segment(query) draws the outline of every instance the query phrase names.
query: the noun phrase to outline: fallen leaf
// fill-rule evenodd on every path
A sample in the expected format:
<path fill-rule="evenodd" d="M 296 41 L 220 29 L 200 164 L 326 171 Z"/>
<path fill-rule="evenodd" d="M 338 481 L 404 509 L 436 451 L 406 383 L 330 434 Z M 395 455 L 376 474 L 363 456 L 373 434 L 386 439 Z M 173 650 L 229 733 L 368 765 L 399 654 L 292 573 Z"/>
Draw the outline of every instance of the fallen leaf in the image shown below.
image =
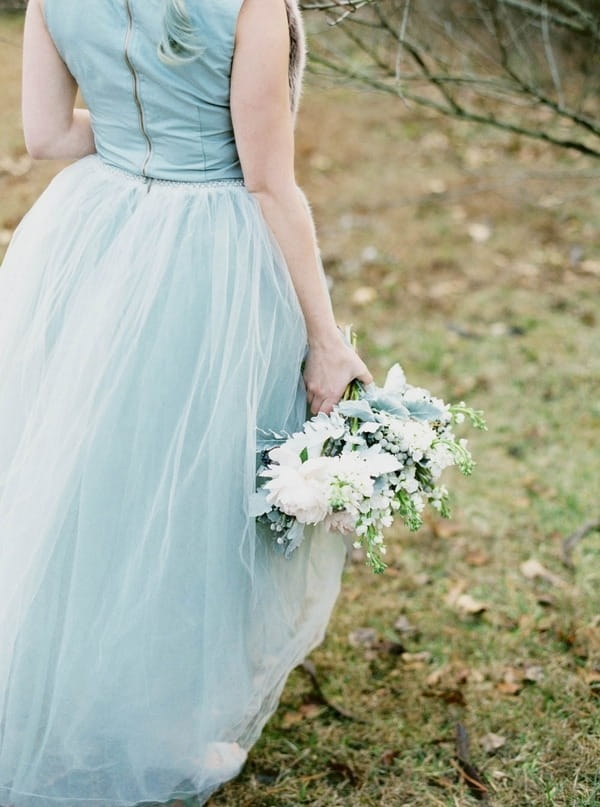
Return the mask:
<path fill-rule="evenodd" d="M 379 252 L 376 246 L 370 245 L 364 248 L 361 253 L 361 258 L 365 263 L 371 263 L 377 260 L 379 256 Z"/>
<path fill-rule="evenodd" d="M 468 565 L 476 567 L 481 567 L 487 565 L 490 561 L 490 556 L 484 552 L 480 550 L 472 550 L 465 555 L 465 561 Z"/>
<path fill-rule="evenodd" d="M 567 583 L 561 578 L 556 575 L 545 567 L 537 559 L 531 558 L 521 564 L 520 570 L 524 577 L 531 580 L 539 579 L 557 587 L 566 587 Z"/>
<path fill-rule="evenodd" d="M 318 716 L 323 712 L 324 708 L 323 703 L 319 705 L 315 703 L 309 702 L 300 706 L 298 710 L 303 717 L 308 719 L 312 719 Z"/>
<path fill-rule="evenodd" d="M 418 633 L 418 629 L 413 625 L 412 625 L 405 615 L 400 615 L 394 624 L 394 630 L 403 635 L 408 636 L 414 636 Z"/>
<path fill-rule="evenodd" d="M 407 664 L 422 663 L 429 663 L 432 658 L 432 654 L 428 651 L 422 651 L 418 652 L 412 653 L 405 652 L 401 654 L 401 658 L 403 662 Z"/>
<path fill-rule="evenodd" d="M 455 605 L 458 610 L 466 614 L 476 615 L 488 610 L 488 606 L 482 602 L 478 601 L 468 594 L 461 594 L 456 600 Z"/>
<path fill-rule="evenodd" d="M 544 671 L 542 667 L 538 665 L 525 665 L 523 677 L 525 681 L 536 683 L 539 683 L 543 681 L 545 677 Z"/>
<path fill-rule="evenodd" d="M 600 260 L 585 260 L 578 266 L 582 272 L 598 276 L 600 276 Z"/>
<path fill-rule="evenodd" d="M 434 687 L 439 685 L 444 675 L 448 672 L 448 667 L 444 666 L 433 671 L 426 677 L 425 681 L 428 686 Z"/>
<path fill-rule="evenodd" d="M 283 729 L 292 727 L 294 725 L 301 723 L 304 719 L 302 714 L 297 711 L 289 711 L 284 714 L 282 720 L 282 725 Z"/>
<path fill-rule="evenodd" d="M 461 526 L 455 522 L 441 520 L 437 518 L 431 522 L 430 527 L 436 538 L 447 539 L 454 537 L 461 532 Z"/>
<path fill-rule="evenodd" d="M 455 606 L 459 598 L 463 593 L 467 585 L 467 580 L 460 580 L 450 589 L 446 596 L 446 603 L 450 606 Z"/>
<path fill-rule="evenodd" d="M 512 695 L 517 695 L 523 689 L 523 672 L 521 669 L 514 667 L 507 667 L 504 671 L 503 676 L 503 680 L 496 685 L 496 689 L 503 694 Z"/>
<path fill-rule="evenodd" d="M 485 752 L 489 754 L 492 754 L 506 744 L 506 737 L 491 732 L 480 738 L 480 743 Z"/>
<path fill-rule="evenodd" d="M 398 757 L 400 752 L 397 750 L 387 750 L 382 754 L 380 758 L 380 762 L 382 765 L 387 767 L 393 764 L 393 761 Z"/>
<path fill-rule="evenodd" d="M 357 288 L 352 295 L 352 302 L 359 305 L 366 305 L 375 301 L 377 297 L 377 291 L 372 287 L 366 286 L 362 286 Z"/>
<path fill-rule="evenodd" d="M 503 694 L 512 695 L 517 695 L 523 688 L 522 684 L 514 682 L 508 682 L 504 681 L 497 684 L 496 689 Z"/>
<path fill-rule="evenodd" d="M 547 607 L 556 607 L 556 599 L 552 595 L 548 594 L 541 594 L 536 598 L 538 604 Z"/>
<path fill-rule="evenodd" d="M 377 633 L 374 628 L 363 627 L 356 629 L 349 634 L 348 637 L 349 644 L 354 647 L 373 647 L 378 641 Z"/>
<path fill-rule="evenodd" d="M 444 194 L 447 189 L 447 185 L 445 181 L 441 179 L 436 178 L 432 178 L 428 184 L 430 193 L 437 195 Z"/>
<path fill-rule="evenodd" d="M 454 688 L 440 688 L 436 689 L 431 689 L 424 691 L 424 697 L 437 698 L 448 704 L 457 705 L 463 707 L 467 706 L 464 694 L 460 689 Z"/>
<path fill-rule="evenodd" d="M 468 227 L 467 231 L 471 239 L 476 243 L 485 243 L 492 236 L 492 229 L 488 224 L 479 222 L 473 222 Z"/>

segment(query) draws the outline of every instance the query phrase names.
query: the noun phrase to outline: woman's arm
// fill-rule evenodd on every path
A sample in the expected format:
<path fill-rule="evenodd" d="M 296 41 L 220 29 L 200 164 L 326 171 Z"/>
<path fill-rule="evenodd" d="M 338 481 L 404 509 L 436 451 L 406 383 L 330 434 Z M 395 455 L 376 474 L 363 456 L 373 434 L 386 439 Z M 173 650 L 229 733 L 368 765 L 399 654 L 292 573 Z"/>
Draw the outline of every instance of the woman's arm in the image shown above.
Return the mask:
<path fill-rule="evenodd" d="M 96 151 L 88 110 L 74 108 L 77 84 L 60 57 L 48 32 L 43 14 L 42 0 L 29 0 L 26 13 L 24 34 L 22 84 L 22 117 L 24 137 L 27 150 L 31 156 L 37 159 L 77 159 Z"/>
<path fill-rule="evenodd" d="M 322 267 L 311 212 L 305 197 L 296 183 L 294 171 L 294 136 L 288 84 L 289 32 L 284 0 L 244 0 L 238 21 L 231 82 L 231 108 L 236 141 L 246 185 L 259 201 L 265 218 L 282 250 L 306 321 L 309 346 L 304 375 L 311 412 L 329 412 L 341 397 L 348 383 L 355 377 L 368 384 L 373 380 L 366 366 L 344 340 L 336 324 Z"/>

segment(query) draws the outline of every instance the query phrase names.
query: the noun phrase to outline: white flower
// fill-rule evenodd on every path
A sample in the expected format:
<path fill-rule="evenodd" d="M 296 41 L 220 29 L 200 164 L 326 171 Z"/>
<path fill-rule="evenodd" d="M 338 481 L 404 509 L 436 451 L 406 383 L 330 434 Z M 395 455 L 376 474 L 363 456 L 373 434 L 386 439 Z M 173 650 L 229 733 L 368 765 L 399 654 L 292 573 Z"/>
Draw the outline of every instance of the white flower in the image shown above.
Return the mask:
<path fill-rule="evenodd" d="M 264 476 L 271 477 L 264 487 L 268 490 L 267 501 L 288 515 L 293 516 L 301 523 L 308 524 L 315 524 L 324 520 L 329 511 L 328 492 L 328 486 L 327 482 L 329 474 L 328 466 L 332 458 L 320 457 L 310 459 L 296 467 L 282 466 L 272 466 L 264 472 Z"/>
<path fill-rule="evenodd" d="M 405 374 L 400 365 L 396 362 L 390 369 L 387 374 L 383 389 L 387 394 L 394 395 L 398 395 L 403 394 L 407 387 Z"/>
<path fill-rule="evenodd" d="M 270 450 L 269 455 L 270 459 L 279 466 L 290 468 L 298 468 L 302 465 L 301 454 L 307 447 L 307 443 L 306 436 L 302 433 L 296 433 L 287 439 L 285 443 Z"/>
<path fill-rule="evenodd" d="M 437 436 L 434 430 L 428 423 L 419 421 L 412 419 L 407 420 L 395 420 L 390 426 L 393 433 L 400 442 L 402 450 L 407 451 L 411 454 L 416 461 L 420 461 L 428 450 Z"/>
<path fill-rule="evenodd" d="M 355 516 L 344 510 L 329 513 L 325 520 L 325 525 L 328 530 L 344 535 L 348 535 L 355 532 Z"/>
<path fill-rule="evenodd" d="M 442 443 L 438 443 L 431 450 L 429 454 L 430 464 L 430 468 L 433 478 L 436 479 L 440 476 L 444 469 L 455 464 L 455 459 L 452 453 L 446 445 Z"/>
<path fill-rule="evenodd" d="M 399 483 L 402 489 L 404 489 L 407 493 L 411 494 L 416 492 L 419 488 L 419 484 L 415 477 L 413 472 L 413 475 L 406 475 L 401 478 Z"/>
<path fill-rule="evenodd" d="M 333 411 L 328 415 L 321 412 L 314 416 L 304 424 L 304 430 L 306 443 L 308 450 L 309 457 L 320 456 L 324 443 L 329 439 L 338 439 L 345 435 L 346 428 L 346 424 L 344 419 L 337 412 Z"/>

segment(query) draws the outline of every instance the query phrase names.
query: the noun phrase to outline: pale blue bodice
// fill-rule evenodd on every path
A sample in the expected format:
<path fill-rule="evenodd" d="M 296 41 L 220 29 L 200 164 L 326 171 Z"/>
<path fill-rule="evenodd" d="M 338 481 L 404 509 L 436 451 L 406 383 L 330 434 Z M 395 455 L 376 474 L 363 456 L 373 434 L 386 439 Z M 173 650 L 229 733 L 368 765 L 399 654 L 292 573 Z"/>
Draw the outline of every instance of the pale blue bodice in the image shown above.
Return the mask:
<path fill-rule="evenodd" d="M 159 60 L 156 50 L 162 36 L 163 0 L 45 0 L 44 10 L 49 31 L 62 57 L 78 84 L 90 111 L 98 155 L 107 163 L 129 172 L 155 178 L 198 182 L 242 178 L 242 173 L 235 144 L 229 106 L 230 78 L 236 22 L 242 0 L 188 0 L 187 7 L 204 49 L 202 56 L 192 62 L 169 66 Z"/>

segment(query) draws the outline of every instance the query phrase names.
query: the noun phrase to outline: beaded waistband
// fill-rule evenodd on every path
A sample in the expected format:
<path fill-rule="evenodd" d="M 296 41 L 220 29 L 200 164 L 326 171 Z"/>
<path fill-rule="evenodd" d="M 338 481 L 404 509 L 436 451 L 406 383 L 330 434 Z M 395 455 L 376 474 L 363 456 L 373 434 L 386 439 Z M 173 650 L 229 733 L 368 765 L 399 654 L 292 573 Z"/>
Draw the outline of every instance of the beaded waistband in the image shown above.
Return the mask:
<path fill-rule="evenodd" d="M 145 176 L 141 174 L 136 174 L 109 164 L 96 155 L 94 163 L 96 167 L 103 171 L 111 173 L 140 186 L 146 187 L 147 190 L 156 185 L 160 187 L 172 187 L 184 190 L 195 188 L 208 189 L 212 188 L 235 187 L 245 187 L 243 178 L 228 178 L 197 181 L 192 181 L 158 178 Z"/>

